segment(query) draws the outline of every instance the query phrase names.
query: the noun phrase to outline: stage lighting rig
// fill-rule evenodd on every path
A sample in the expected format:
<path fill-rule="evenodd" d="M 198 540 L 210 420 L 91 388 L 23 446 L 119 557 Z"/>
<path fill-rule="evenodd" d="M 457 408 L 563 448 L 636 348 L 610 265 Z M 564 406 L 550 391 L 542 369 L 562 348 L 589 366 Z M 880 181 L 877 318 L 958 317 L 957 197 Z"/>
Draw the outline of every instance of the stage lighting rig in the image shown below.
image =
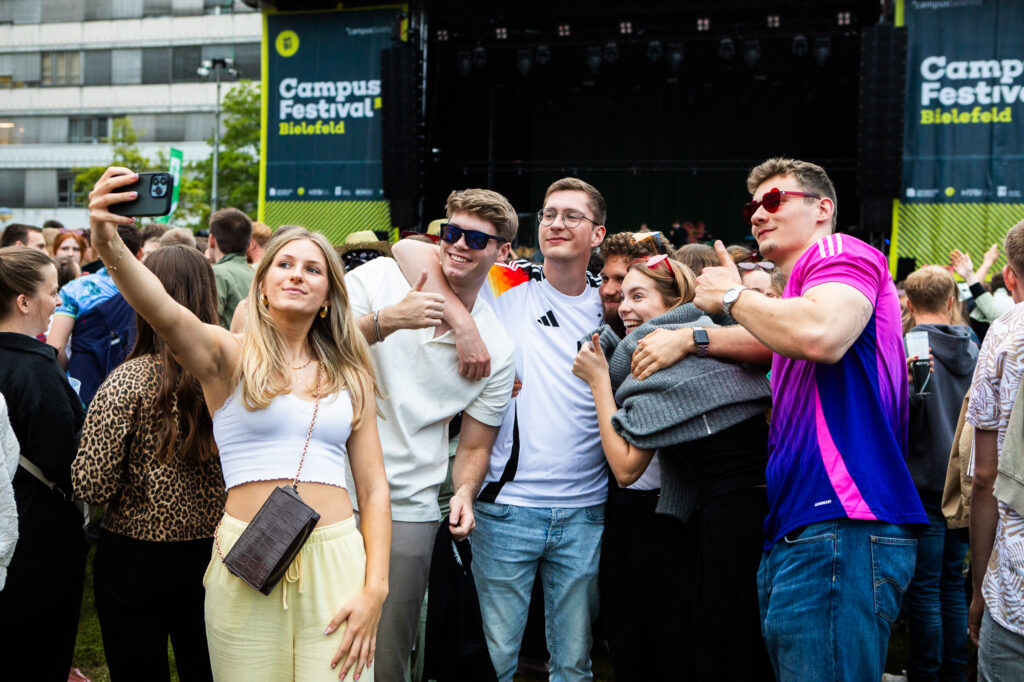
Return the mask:
<path fill-rule="evenodd" d="M 766 26 L 769 28 L 780 28 L 780 16 L 777 14 L 769 14 L 766 18 Z"/>
<path fill-rule="evenodd" d="M 436 40 L 439 42 L 447 42 L 449 39 L 449 32 L 445 29 L 438 29 L 436 32 Z"/>
<path fill-rule="evenodd" d="M 842 26 L 849 26 L 851 23 L 851 12 L 847 11 L 841 11 L 837 13 L 837 25 Z"/>
<path fill-rule="evenodd" d="M 538 45 L 535 51 L 535 63 L 539 66 L 545 66 L 549 64 L 551 60 L 551 53 L 548 45 Z"/>
<path fill-rule="evenodd" d="M 602 51 L 602 59 L 609 64 L 617 62 L 619 55 L 619 49 L 616 43 L 610 40 L 604 47 Z"/>
<path fill-rule="evenodd" d="M 669 43 L 667 49 L 666 60 L 672 72 L 677 72 L 681 66 L 684 60 L 684 51 L 682 43 L 674 42 L 676 43 Z"/>
<path fill-rule="evenodd" d="M 529 49 L 518 49 L 517 54 L 516 65 L 521 75 L 525 78 L 528 74 L 533 64 L 533 57 Z"/>
<path fill-rule="evenodd" d="M 702 17 L 697 19 L 697 30 L 700 32 L 706 32 L 710 30 L 710 18 L 706 17 Z"/>
<path fill-rule="evenodd" d="M 736 50 L 734 42 L 731 38 L 722 38 L 719 44 L 718 54 L 721 59 L 728 61 L 732 59 L 735 55 Z"/>
<path fill-rule="evenodd" d="M 619 30 L 621 35 L 628 35 L 633 33 L 633 26 L 631 21 L 620 21 L 619 26 Z"/>
<path fill-rule="evenodd" d="M 568 24 L 559 24 L 557 28 L 557 35 L 560 37 L 571 37 L 571 26 Z"/>
<path fill-rule="evenodd" d="M 461 76 L 466 77 L 469 75 L 472 64 L 471 52 L 463 50 L 459 52 L 456 59 L 456 66 Z"/>
<path fill-rule="evenodd" d="M 599 72 L 603 60 L 602 57 L 602 52 L 600 47 L 593 46 L 587 48 L 586 64 L 591 73 L 595 75 Z"/>
<path fill-rule="evenodd" d="M 799 58 L 803 58 L 808 54 L 809 46 L 806 36 L 799 34 L 793 37 L 791 49 L 793 55 Z"/>
<path fill-rule="evenodd" d="M 497 27 L 495 30 L 495 38 L 498 40 L 506 40 L 508 36 L 508 32 L 506 27 Z"/>
<path fill-rule="evenodd" d="M 828 37 L 819 37 L 815 38 L 813 51 L 814 57 L 820 67 L 823 67 L 830 57 L 832 53 L 832 48 L 831 39 Z"/>
<path fill-rule="evenodd" d="M 663 51 L 661 43 L 657 40 L 651 40 L 648 44 L 646 52 L 646 57 L 650 62 L 655 63 L 661 60 L 663 55 Z"/>
<path fill-rule="evenodd" d="M 755 66 L 761 57 L 761 48 L 760 41 L 756 40 L 746 40 L 743 44 L 743 58 L 748 68 L 753 70 Z"/>
<path fill-rule="evenodd" d="M 487 61 L 487 57 L 485 49 L 481 46 L 477 46 L 473 51 L 473 63 L 476 68 L 485 68 Z"/>

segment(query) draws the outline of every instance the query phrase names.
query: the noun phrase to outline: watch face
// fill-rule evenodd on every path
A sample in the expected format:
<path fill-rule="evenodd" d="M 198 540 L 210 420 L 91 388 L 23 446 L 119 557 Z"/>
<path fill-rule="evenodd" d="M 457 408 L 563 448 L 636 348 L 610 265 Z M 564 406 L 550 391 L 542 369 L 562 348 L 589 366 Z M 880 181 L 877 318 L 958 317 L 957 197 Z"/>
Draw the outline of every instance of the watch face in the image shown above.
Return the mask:
<path fill-rule="evenodd" d="M 705 329 L 695 329 L 693 333 L 693 337 L 696 344 L 700 345 L 709 344 L 709 337 Z"/>

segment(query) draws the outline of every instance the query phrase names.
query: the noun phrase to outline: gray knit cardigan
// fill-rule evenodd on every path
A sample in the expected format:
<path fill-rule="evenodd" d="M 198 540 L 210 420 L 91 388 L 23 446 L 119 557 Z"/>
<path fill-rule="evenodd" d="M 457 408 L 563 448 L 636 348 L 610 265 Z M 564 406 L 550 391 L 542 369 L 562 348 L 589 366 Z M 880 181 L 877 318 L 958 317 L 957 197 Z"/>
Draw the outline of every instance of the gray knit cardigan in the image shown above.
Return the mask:
<path fill-rule="evenodd" d="M 674 365 L 662 369 L 642 381 L 635 379 L 630 372 L 631 359 L 638 343 L 643 337 L 657 329 L 671 330 L 686 327 L 713 327 L 718 326 L 689 302 L 643 324 L 621 339 L 606 325 L 597 330 L 608 363 L 616 404 L 622 406 L 612 417 L 613 428 L 628 442 L 643 449 L 662 449 L 707 437 L 744 421 L 770 408 L 770 386 L 762 371 L 743 365 L 689 355 Z M 662 470 L 662 488 L 657 511 L 675 516 L 686 522 L 692 514 L 697 500 L 696 481 L 690 464 L 685 457 L 664 457 L 659 457 Z"/>

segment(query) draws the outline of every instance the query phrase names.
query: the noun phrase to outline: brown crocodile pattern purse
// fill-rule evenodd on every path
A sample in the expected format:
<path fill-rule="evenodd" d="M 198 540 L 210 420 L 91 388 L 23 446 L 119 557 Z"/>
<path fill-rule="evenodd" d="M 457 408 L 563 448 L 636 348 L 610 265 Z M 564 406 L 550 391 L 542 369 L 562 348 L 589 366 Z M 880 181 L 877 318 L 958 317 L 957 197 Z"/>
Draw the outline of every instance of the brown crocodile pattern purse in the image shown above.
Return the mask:
<path fill-rule="evenodd" d="M 218 553 L 227 569 L 246 583 L 265 595 L 269 595 L 284 575 L 320 519 L 320 515 L 302 500 L 297 491 L 297 484 L 309 445 L 319 406 L 322 374 L 322 367 L 318 367 L 314 412 L 297 472 L 291 485 L 275 488 L 260 509 L 252 519 L 225 557 L 219 542 L 219 524 L 214 536 Z"/>

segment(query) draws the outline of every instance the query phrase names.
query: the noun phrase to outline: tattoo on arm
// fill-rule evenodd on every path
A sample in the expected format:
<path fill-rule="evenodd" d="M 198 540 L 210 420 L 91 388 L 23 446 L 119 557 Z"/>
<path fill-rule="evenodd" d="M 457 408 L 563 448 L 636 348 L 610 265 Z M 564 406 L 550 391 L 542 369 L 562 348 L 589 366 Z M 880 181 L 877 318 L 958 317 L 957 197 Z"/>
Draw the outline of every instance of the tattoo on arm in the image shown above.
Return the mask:
<path fill-rule="evenodd" d="M 874 308 L 870 303 L 865 301 L 862 305 L 857 318 L 855 329 L 852 330 L 850 336 L 845 340 L 844 345 L 848 347 L 852 345 L 865 329 L 873 314 Z"/>

